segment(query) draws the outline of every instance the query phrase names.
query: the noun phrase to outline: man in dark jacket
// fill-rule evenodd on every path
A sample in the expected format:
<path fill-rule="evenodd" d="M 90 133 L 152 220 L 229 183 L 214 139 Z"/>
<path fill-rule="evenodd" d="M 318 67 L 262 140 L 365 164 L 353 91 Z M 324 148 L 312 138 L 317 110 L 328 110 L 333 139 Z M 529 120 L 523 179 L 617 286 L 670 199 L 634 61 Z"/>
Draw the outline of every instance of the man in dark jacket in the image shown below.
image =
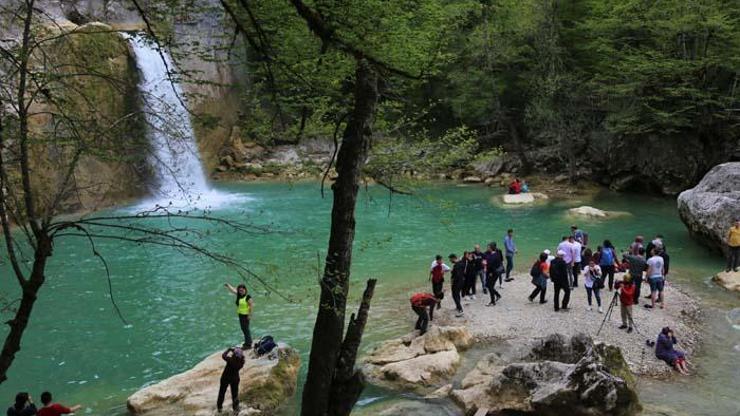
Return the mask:
<path fill-rule="evenodd" d="M 458 257 L 454 254 L 450 254 L 449 259 L 453 264 L 451 274 L 451 287 L 453 299 L 455 303 L 457 312 L 456 316 L 460 317 L 463 313 L 463 309 L 461 303 L 461 294 L 464 288 L 465 280 L 465 262 L 461 261 L 458 261 Z"/>
<path fill-rule="evenodd" d="M 564 259 L 566 253 L 560 249 L 557 253 L 557 257 L 551 261 L 550 268 L 550 277 L 554 285 L 554 309 L 557 313 L 562 307 L 563 310 L 567 310 L 570 296 L 570 289 L 567 265 Z M 561 307 L 559 299 L 561 289 L 564 293 Z"/>
<path fill-rule="evenodd" d="M 239 389 L 240 377 L 239 372 L 245 364 L 245 360 L 242 349 L 233 347 L 228 349 L 221 355 L 226 364 L 221 376 L 219 392 L 217 402 L 217 411 L 221 413 L 227 387 L 230 387 L 232 400 L 232 405 L 235 415 L 239 410 Z"/>

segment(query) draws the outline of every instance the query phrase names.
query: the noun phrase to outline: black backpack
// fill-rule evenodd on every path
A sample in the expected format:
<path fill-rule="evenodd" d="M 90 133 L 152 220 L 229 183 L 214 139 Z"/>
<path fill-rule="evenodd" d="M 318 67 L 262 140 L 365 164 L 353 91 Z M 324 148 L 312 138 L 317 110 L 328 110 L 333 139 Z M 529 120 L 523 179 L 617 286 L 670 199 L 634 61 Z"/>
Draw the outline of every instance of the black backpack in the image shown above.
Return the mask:
<path fill-rule="evenodd" d="M 277 345 L 274 340 L 272 336 L 266 335 L 261 338 L 255 343 L 254 347 L 255 353 L 259 356 L 266 354 L 272 351 Z"/>
<path fill-rule="evenodd" d="M 540 277 L 541 273 L 540 266 L 540 261 L 536 261 L 532 266 L 530 271 L 530 275 L 532 278 L 534 280 Z"/>

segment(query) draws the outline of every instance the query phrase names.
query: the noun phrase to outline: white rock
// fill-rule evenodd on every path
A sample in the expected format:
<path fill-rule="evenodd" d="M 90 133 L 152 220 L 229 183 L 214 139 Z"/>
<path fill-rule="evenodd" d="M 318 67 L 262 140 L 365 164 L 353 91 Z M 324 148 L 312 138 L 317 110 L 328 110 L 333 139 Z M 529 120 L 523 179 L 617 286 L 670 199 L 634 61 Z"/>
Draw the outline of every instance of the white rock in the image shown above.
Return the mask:
<path fill-rule="evenodd" d="M 503 202 L 506 204 L 523 204 L 534 203 L 535 199 L 534 195 L 530 193 L 522 193 L 518 194 L 507 194 L 503 195 Z"/>
<path fill-rule="evenodd" d="M 588 217 L 601 218 L 605 218 L 608 216 L 607 212 L 590 206 L 580 206 L 580 207 L 569 209 L 569 213 Z"/>
<path fill-rule="evenodd" d="M 713 277 L 713 281 L 723 287 L 731 291 L 740 292 L 740 272 L 720 272 Z"/>

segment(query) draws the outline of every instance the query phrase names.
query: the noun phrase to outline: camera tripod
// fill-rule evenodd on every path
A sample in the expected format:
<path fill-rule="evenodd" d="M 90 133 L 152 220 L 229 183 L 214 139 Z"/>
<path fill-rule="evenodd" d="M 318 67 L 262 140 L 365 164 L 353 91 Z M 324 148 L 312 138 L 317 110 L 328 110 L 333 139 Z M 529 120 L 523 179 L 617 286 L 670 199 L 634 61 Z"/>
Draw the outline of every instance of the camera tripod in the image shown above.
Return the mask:
<path fill-rule="evenodd" d="M 610 318 L 615 306 L 617 305 L 619 298 L 619 292 L 620 291 L 616 290 L 611 300 L 601 324 L 595 336 L 599 336 L 605 324 Z M 637 334 L 644 337 L 645 336 L 638 328 L 636 323 L 633 318 L 632 322 L 632 326 Z M 650 339 L 647 340 L 649 343 Z"/>

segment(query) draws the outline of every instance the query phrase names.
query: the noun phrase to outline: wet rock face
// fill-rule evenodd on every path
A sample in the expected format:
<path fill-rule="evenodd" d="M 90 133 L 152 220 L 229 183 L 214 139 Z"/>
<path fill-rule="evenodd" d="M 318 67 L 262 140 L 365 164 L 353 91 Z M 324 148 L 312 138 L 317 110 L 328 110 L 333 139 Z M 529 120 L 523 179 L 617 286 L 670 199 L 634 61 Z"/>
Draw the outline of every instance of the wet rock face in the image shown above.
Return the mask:
<path fill-rule="evenodd" d="M 482 409 L 494 412 L 539 415 L 631 415 L 639 411 L 640 407 L 631 374 L 625 378 L 618 376 L 628 367 L 617 348 L 596 344 L 586 335 L 580 334 L 570 338 L 556 334 L 535 341 L 521 349 L 519 358 L 504 358 L 495 353 L 487 355 L 463 380 L 460 388 L 451 392 L 450 396 L 470 414 Z"/>
<path fill-rule="evenodd" d="M 678 208 L 680 217 L 688 229 L 691 235 L 702 243 L 716 250 L 726 250 L 726 239 L 729 228 L 734 220 L 740 217 L 740 162 L 729 162 L 713 167 L 694 188 L 682 192 L 678 197 Z"/>

